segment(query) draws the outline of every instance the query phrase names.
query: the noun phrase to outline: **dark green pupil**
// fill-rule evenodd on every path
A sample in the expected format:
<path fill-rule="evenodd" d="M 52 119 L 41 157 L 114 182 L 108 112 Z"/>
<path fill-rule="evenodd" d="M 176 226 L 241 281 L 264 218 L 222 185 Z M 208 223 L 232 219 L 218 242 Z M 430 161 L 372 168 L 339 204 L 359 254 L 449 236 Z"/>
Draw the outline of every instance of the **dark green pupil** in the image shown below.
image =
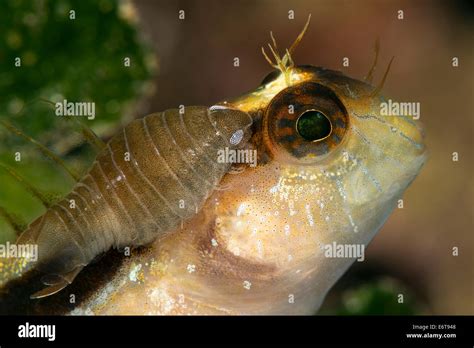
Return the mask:
<path fill-rule="evenodd" d="M 322 139 L 327 137 L 331 132 L 331 124 L 329 120 L 322 112 L 318 111 L 305 111 L 299 118 L 297 122 L 297 131 L 305 140 L 310 141 L 314 141 Z"/>

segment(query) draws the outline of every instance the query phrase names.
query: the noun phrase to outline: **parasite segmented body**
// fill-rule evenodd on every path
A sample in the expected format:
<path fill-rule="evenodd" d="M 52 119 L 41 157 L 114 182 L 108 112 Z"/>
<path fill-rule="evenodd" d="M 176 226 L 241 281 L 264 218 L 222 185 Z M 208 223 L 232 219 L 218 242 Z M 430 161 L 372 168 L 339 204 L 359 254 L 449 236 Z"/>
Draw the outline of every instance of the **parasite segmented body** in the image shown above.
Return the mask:
<path fill-rule="evenodd" d="M 144 245 L 165 234 L 196 213 L 230 167 L 230 163 L 217 161 L 217 151 L 226 147 L 236 150 L 243 141 L 235 141 L 236 133 L 242 140 L 252 122 L 250 116 L 244 112 L 225 108 L 209 109 L 205 107 L 187 107 L 183 113 L 176 109 L 150 115 L 131 123 L 108 142 L 103 152 L 98 155 L 91 169 L 66 198 L 52 207 L 32 224 L 20 237 L 18 243 L 25 244 L 38 244 L 40 252 L 37 268 L 48 275 L 46 282 L 49 287 L 34 295 L 34 297 L 43 297 L 58 291 L 71 282 L 80 270 L 94 258 L 112 247 L 119 248 Z"/>

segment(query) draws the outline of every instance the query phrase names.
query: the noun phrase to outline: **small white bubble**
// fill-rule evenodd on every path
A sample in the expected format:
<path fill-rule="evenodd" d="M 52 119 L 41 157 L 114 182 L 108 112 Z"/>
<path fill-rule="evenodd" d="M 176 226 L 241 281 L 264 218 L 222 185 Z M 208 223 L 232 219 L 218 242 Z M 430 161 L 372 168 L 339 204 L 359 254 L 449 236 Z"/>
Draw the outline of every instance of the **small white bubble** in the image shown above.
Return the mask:
<path fill-rule="evenodd" d="M 287 236 L 291 235 L 290 234 L 290 227 L 287 223 L 284 228 L 285 234 Z"/>
<path fill-rule="evenodd" d="M 243 287 L 248 290 L 250 290 L 252 283 L 246 280 L 243 282 Z"/>
<path fill-rule="evenodd" d="M 241 216 L 244 211 L 245 211 L 246 205 L 245 203 L 241 203 L 238 208 L 237 211 L 236 215 L 239 216 Z"/>
<path fill-rule="evenodd" d="M 133 267 L 129 274 L 129 277 L 130 281 L 135 282 L 137 281 L 139 271 L 141 270 L 142 266 L 143 265 L 139 264 Z"/>

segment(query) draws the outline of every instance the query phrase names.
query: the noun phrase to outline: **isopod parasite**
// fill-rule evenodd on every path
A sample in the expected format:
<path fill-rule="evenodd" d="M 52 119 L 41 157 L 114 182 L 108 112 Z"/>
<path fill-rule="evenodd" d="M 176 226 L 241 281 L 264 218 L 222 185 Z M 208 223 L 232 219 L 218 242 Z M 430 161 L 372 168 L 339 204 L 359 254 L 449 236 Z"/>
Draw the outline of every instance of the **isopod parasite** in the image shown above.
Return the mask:
<path fill-rule="evenodd" d="M 273 59 L 262 49 L 266 60 L 275 68 L 255 90 L 217 103 L 211 107 L 195 106 L 155 113 L 133 121 L 112 138 L 98 155 L 89 172 L 79 180 L 69 195 L 52 206 L 20 235 L 17 244 L 38 244 L 39 257 L 37 262 L 18 265 L 0 276 L 4 284 L 32 267 L 44 273 L 43 282 L 46 287 L 32 295 L 33 299 L 46 297 L 65 289 L 92 260 L 112 248 L 150 246 L 147 252 L 124 265 L 109 282 L 75 308 L 72 313 L 121 314 L 172 314 L 311 313 L 319 307 L 327 292 L 359 255 L 339 258 L 328 254 L 329 246 L 354 246 L 355 251 L 367 245 L 393 210 L 396 201 L 415 178 L 426 159 L 421 125 L 410 117 L 383 118 L 380 114 L 381 89 L 386 76 L 377 87 L 335 71 L 306 65 L 295 65 L 291 55 L 308 28 L 309 20 L 291 47 L 280 57 L 273 34 L 270 49 Z"/>
<path fill-rule="evenodd" d="M 40 252 L 36 268 L 49 275 L 45 282 L 49 287 L 33 295 L 32 299 L 52 295 L 71 283 L 80 270 L 98 255 L 113 247 L 118 248 L 137 245 L 145 245 L 179 225 L 181 221 L 195 214 L 229 168 L 231 164 L 212 160 L 219 148 L 236 148 L 244 142 L 236 141 L 238 137 L 242 138 L 252 122 L 249 115 L 241 111 L 224 108 L 189 107 L 183 114 L 177 109 L 149 115 L 130 124 L 107 143 L 106 147 L 97 157 L 89 173 L 82 178 L 67 197 L 53 206 L 43 215 L 33 222 L 18 240 L 18 244 L 37 244 Z M 71 210 L 70 201 L 76 202 Z"/>

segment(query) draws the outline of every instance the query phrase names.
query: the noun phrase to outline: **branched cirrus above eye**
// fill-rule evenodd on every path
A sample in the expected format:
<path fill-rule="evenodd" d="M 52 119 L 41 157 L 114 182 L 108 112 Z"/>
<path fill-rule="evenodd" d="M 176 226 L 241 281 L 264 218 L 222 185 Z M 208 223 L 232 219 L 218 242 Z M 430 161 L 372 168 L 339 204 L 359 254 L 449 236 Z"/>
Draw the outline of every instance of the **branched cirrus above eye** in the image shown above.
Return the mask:
<path fill-rule="evenodd" d="M 300 84 L 286 88 L 274 97 L 267 108 L 264 119 L 264 129 L 266 142 L 270 152 L 273 156 L 285 161 L 296 162 L 300 164 L 312 164 L 331 152 L 342 140 L 346 132 L 349 120 L 346 109 L 335 93 L 329 88 L 314 82 L 305 82 Z"/>

